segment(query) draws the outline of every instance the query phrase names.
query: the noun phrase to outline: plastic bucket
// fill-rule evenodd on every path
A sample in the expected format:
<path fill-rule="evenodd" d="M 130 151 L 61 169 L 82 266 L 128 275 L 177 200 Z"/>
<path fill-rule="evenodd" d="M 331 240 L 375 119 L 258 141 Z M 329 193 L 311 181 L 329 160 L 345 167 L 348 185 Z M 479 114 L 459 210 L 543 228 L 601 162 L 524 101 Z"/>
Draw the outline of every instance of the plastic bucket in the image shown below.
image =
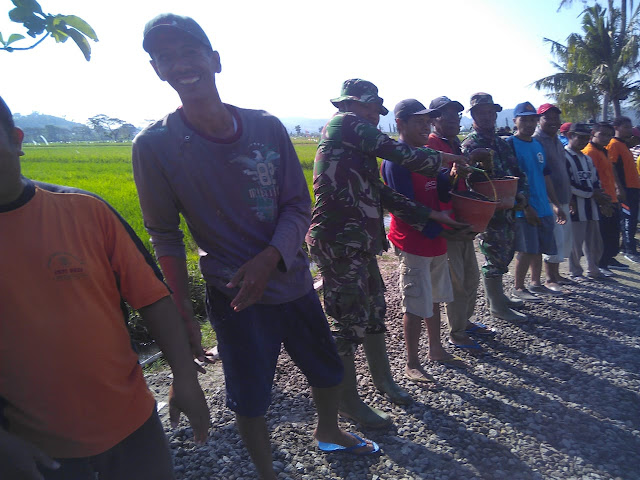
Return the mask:
<path fill-rule="evenodd" d="M 478 233 L 484 232 L 496 209 L 497 202 L 492 201 L 485 197 L 482 200 L 461 195 L 457 193 L 452 193 L 452 204 L 456 220 L 460 222 L 471 224 L 471 230 Z"/>
<path fill-rule="evenodd" d="M 473 184 L 473 190 L 499 202 L 495 210 L 503 210 L 512 208 L 515 204 L 515 198 L 517 191 L 519 177 L 514 177 L 510 176 L 504 178 L 482 182 L 477 182 Z"/>

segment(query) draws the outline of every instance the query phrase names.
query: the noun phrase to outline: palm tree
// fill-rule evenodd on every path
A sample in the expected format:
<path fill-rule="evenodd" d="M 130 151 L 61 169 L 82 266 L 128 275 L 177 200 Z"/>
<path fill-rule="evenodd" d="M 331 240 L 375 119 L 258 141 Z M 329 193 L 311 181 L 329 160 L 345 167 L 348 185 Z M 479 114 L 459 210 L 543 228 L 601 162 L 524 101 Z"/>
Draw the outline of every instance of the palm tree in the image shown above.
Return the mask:
<path fill-rule="evenodd" d="M 554 92 L 552 96 L 564 98 L 568 101 L 572 95 L 577 95 L 576 102 L 585 108 L 597 98 L 602 101 L 602 119 L 607 120 L 609 104 L 612 102 L 615 116 L 620 116 L 620 103 L 636 92 L 640 91 L 640 83 L 636 78 L 640 67 L 639 54 L 638 19 L 640 8 L 634 9 L 628 21 L 626 14 L 627 4 L 625 0 L 621 0 L 621 8 L 624 8 L 624 24 L 622 10 L 611 6 L 614 0 L 609 0 L 610 8 L 608 12 L 597 3 L 582 12 L 582 34 L 573 33 L 568 37 L 566 46 L 549 39 L 543 39 L 551 45 L 551 51 L 560 61 L 554 64 L 561 72 L 538 80 L 533 84 L 539 89 L 550 89 Z M 563 0 L 562 5 L 571 0 Z"/>

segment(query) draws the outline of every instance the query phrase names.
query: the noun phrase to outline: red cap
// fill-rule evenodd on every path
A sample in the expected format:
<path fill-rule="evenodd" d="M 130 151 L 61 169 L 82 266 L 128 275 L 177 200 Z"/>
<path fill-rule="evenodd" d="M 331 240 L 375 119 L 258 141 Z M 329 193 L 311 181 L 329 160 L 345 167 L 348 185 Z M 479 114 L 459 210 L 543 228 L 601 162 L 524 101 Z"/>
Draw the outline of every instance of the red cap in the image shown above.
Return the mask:
<path fill-rule="evenodd" d="M 570 126 L 571 128 L 572 123 L 568 122 L 561 125 L 559 131 L 563 133 L 565 133 L 569 132 Z"/>
<path fill-rule="evenodd" d="M 632 135 L 637 138 L 640 139 L 640 129 L 636 127 L 633 127 L 632 130 Z"/>
<path fill-rule="evenodd" d="M 548 103 L 547 103 L 540 105 L 538 109 L 537 110 L 537 114 L 541 115 L 550 110 L 554 110 L 558 112 L 557 113 L 561 114 L 562 113 L 560 109 L 556 106 L 552 104 Z"/>

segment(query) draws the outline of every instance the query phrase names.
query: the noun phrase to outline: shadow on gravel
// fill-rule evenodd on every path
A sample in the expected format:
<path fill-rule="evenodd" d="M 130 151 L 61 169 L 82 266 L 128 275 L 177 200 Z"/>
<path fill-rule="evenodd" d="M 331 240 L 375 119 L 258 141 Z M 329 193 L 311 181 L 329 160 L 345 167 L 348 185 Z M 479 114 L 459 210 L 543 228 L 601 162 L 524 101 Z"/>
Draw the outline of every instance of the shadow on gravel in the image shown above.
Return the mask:
<path fill-rule="evenodd" d="M 490 360 L 490 367 L 508 372 L 521 380 L 505 384 L 476 374 L 472 371 L 467 374 L 474 382 L 491 391 L 491 395 L 481 396 L 465 391 L 449 390 L 478 409 L 512 426 L 528 438 L 528 442 L 538 444 L 541 449 L 551 447 L 564 457 L 563 463 L 577 462 L 590 464 L 613 477 L 631 478 L 638 473 L 637 453 L 640 449 L 640 439 L 631 432 L 639 428 L 638 415 L 639 398 L 637 394 L 585 373 L 557 359 L 522 352 L 511 348 L 504 348 L 501 352 L 522 363 L 523 368 L 519 368 L 510 363 L 495 357 Z M 500 378 L 499 372 L 494 371 L 492 377 Z M 529 372 L 529 365 L 536 366 Z M 567 390 L 573 393 L 566 395 Z"/>
<path fill-rule="evenodd" d="M 468 429 L 460 416 L 452 416 L 449 412 L 418 401 L 406 408 L 406 414 L 414 417 L 418 422 L 425 425 L 424 435 L 435 434 L 429 443 L 437 443 L 442 447 L 447 449 L 447 455 L 439 455 L 439 462 L 446 461 L 447 469 L 439 474 L 428 469 L 430 458 L 437 456 L 426 447 L 399 437 L 394 440 L 397 445 L 394 449 L 386 448 L 385 453 L 408 470 L 420 476 L 415 478 L 435 479 L 439 478 L 460 479 L 478 477 L 485 479 L 506 479 L 531 480 L 541 478 L 539 474 L 532 471 L 530 467 L 511 452 L 511 447 L 487 436 Z M 469 468 L 462 466 L 462 459 L 469 464 Z M 495 458 L 500 458 L 500 463 L 496 465 Z"/>

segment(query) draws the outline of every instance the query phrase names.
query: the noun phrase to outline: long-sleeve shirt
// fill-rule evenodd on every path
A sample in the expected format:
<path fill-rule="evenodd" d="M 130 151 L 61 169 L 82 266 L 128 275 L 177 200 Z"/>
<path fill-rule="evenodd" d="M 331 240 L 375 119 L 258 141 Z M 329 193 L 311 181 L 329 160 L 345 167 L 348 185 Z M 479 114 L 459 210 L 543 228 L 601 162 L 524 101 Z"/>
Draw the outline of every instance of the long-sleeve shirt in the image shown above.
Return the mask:
<path fill-rule="evenodd" d="M 310 219 L 310 198 L 302 170 L 286 130 L 279 120 L 263 111 L 242 109 L 227 105 L 237 124 L 237 131 L 231 139 L 216 139 L 198 131 L 187 122 L 181 108 L 146 128 L 133 141 L 133 170 L 145 224 L 158 258 L 167 255 L 179 257 L 185 256 L 180 220 L 181 213 L 199 249 L 201 271 L 207 282 L 230 296 L 236 293 L 225 286 L 241 266 L 270 245 L 276 248 L 282 257 L 279 267 L 271 276 L 260 303 L 275 304 L 291 301 L 307 293 L 312 287 L 307 257 L 301 247 Z"/>
<path fill-rule="evenodd" d="M 427 175 L 437 174 L 441 165 L 441 154 L 428 148 L 413 148 L 392 139 L 378 130 L 375 125 L 352 113 L 339 112 L 332 117 L 323 130 L 314 163 L 314 191 L 316 199 L 309 231 L 305 240 L 312 245 L 318 243 L 337 243 L 377 255 L 388 247 L 383 224 L 382 208 L 385 208 L 418 230 L 422 230 L 428 221 L 430 210 L 426 207 L 410 200 L 383 184 L 378 170 L 377 157 L 389 160 L 413 171 Z"/>
<path fill-rule="evenodd" d="M 565 149 L 566 168 L 568 172 L 571 184 L 571 191 L 574 199 L 575 211 L 571 214 L 572 221 L 576 221 L 599 220 L 598 206 L 594 198 L 594 190 L 600 188 L 600 183 L 596 169 L 590 157 L 581 152 L 576 152 L 568 146 Z"/>

